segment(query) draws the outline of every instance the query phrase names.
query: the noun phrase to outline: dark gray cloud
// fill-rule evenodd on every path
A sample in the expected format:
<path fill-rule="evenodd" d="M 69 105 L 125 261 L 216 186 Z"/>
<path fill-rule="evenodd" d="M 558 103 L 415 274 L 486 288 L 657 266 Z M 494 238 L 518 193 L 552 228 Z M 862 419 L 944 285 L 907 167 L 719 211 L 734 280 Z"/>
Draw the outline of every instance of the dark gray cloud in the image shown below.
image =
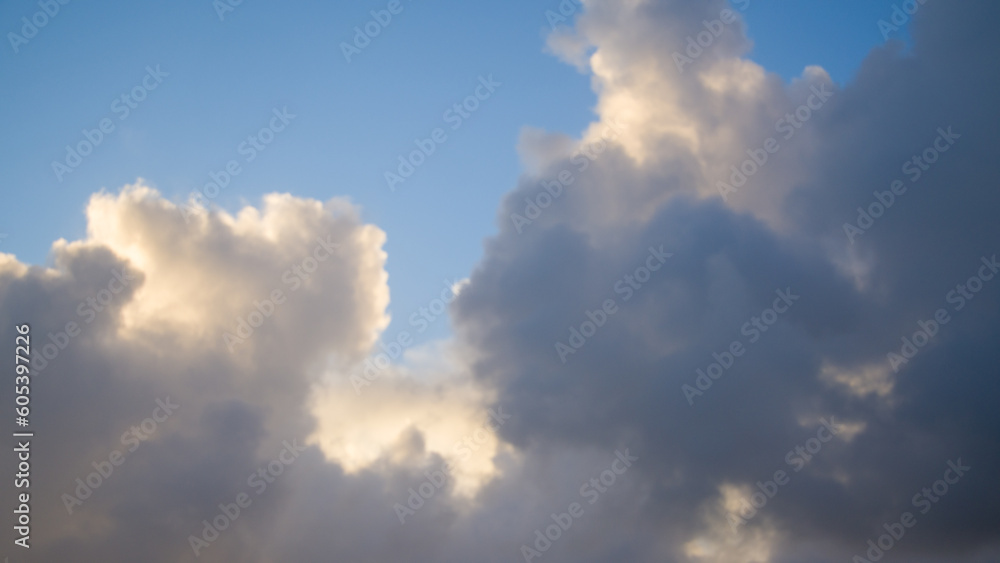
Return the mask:
<path fill-rule="evenodd" d="M 945 297 L 999 250 L 993 173 L 985 155 L 999 146 L 995 130 L 998 77 L 991 63 L 998 47 L 985 28 L 998 12 L 988 3 L 924 6 L 914 26 L 915 49 L 906 54 L 896 42 L 873 51 L 854 81 L 836 93 L 775 156 L 727 204 L 690 197 L 712 191 L 717 161 L 738 165 L 747 155 L 701 146 L 715 134 L 711 119 L 693 143 L 682 134 L 631 119 L 620 148 L 609 150 L 521 235 L 507 218 L 538 193 L 537 178 L 526 178 L 500 212 L 501 235 L 488 245 L 487 254 L 457 305 L 458 332 L 482 353 L 475 374 L 502 391 L 498 402 L 512 406 L 515 423 L 501 430 L 506 439 L 523 448 L 605 447 L 627 441 L 646 456 L 639 470 L 657 501 L 644 504 L 644 513 L 676 541 L 670 560 L 687 561 L 681 544 L 700 535 L 714 538 L 696 514 L 717 501 L 722 484 L 752 485 L 787 466 L 784 454 L 816 433 L 817 418 L 834 416 L 857 431 L 826 446 L 750 526 L 778 532 L 767 561 L 828 561 L 862 552 L 884 523 L 912 508 L 912 496 L 941 477 L 948 460 L 960 458 L 975 467 L 893 552 L 895 558 L 925 554 L 932 561 L 974 560 L 976 552 L 996 547 L 997 493 L 988 480 L 998 467 L 995 369 L 998 295 L 990 283 L 960 312 Z M 649 73 L 646 58 L 666 58 L 673 35 L 646 39 L 641 30 L 677 15 L 666 2 L 636 8 L 639 29 L 628 16 L 589 12 L 579 29 L 597 44 L 597 61 L 615 60 L 603 77 L 605 119 L 647 102 L 626 77 Z M 754 148 L 774 132 L 775 119 L 743 115 L 736 91 L 708 92 L 705 86 L 720 64 L 662 80 L 674 89 L 662 97 L 681 102 L 686 115 L 731 115 L 734 147 Z M 640 265 L 649 244 L 662 244 L 676 256 L 563 365 L 552 347 L 612 293 L 613 281 Z M 748 351 L 690 407 L 679 389 L 737 339 Z M 774 289 L 790 287 L 802 299 L 753 345 L 740 332 L 741 324 L 769 306 Z M 953 319 L 896 375 L 885 358 L 942 307 Z M 910 186 L 863 236 L 850 243 L 842 228 L 898 178 Z M 926 170 L 916 182 L 903 164 L 929 147 L 948 128 L 961 136 Z M 769 102 L 774 107 L 802 104 L 804 88 L 793 86 Z M 889 381 L 890 392 L 860 394 L 832 381 L 838 376 L 862 390 Z M 747 560 L 749 551 L 720 549 L 706 561 Z M 554 161 L 549 176 L 568 164 Z M 630 106 L 609 100 L 632 97 Z"/>

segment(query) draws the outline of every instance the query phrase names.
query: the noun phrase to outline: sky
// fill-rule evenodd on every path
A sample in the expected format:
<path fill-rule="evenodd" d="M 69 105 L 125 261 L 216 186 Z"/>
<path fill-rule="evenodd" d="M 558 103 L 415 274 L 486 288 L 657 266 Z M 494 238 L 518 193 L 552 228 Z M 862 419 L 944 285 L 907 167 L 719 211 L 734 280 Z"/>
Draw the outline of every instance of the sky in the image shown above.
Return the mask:
<path fill-rule="evenodd" d="M 167 5 L 106 3 L 85 7 L 70 2 L 26 43 L 0 51 L 0 62 L 8 79 L 0 87 L 5 122 L 14 134 L 0 140 L 6 204 L 0 214 L 3 250 L 33 264 L 47 264 L 52 240 L 83 238 L 87 227 L 83 210 L 91 194 L 102 189 L 114 191 L 141 178 L 171 201 L 182 202 L 234 159 L 242 162 L 241 172 L 210 204 L 232 212 L 274 191 L 321 199 L 345 195 L 361 207 L 364 218 L 386 230 L 392 293 L 393 335 L 448 282 L 467 278 L 482 254 L 484 238 L 496 233 L 496 203 L 516 182 L 523 169 L 517 153 L 518 134 L 526 127 L 578 136 L 594 116 L 595 99 L 587 75 L 557 60 L 544 46 L 551 27 L 545 11 L 559 9 L 559 3 L 513 2 L 485 5 L 449 1 L 430 7 L 408 1 L 370 45 L 347 61 L 342 48 L 384 3 L 241 4 L 229 12 L 202 1 Z M 850 80 L 868 50 L 884 41 L 875 22 L 891 10 L 889 1 L 816 2 L 797 5 L 756 0 L 743 9 L 755 47 L 748 55 L 790 81 L 807 65 L 822 64 L 839 84 Z M 450 132 L 445 144 L 409 179 L 390 190 L 384 174 L 398 168 L 398 158 L 439 126 Z M 116 123 L 114 131 L 73 171 L 57 175 L 51 162 L 66 162 L 66 145 L 75 145 L 106 116 Z M 503 86 L 456 130 L 442 118 L 445 111 L 474 92 L 480 76 L 491 76 Z M 242 142 L 268 125 L 274 108 L 286 108 L 296 119 L 256 156 L 238 153 Z M 112 102 L 141 83 L 149 65 L 166 72 L 162 83 L 134 108 L 111 109 Z M 38 8 L 34 2 L 6 2 L 0 9 L 0 18 L 14 34 Z M 420 338 L 441 338 L 450 333 L 446 322 L 434 322 Z"/>
<path fill-rule="evenodd" d="M 6 45 L 0 48 L 0 112 L 9 134 L 0 139 L 0 336 L 26 350 L 0 400 L 17 411 L 7 455 L 1 456 L 4 554 L 12 561 L 539 561 L 676 563 L 991 562 L 1000 559 L 1000 499 L 991 478 L 1000 468 L 996 335 L 1000 333 L 994 156 L 998 148 L 996 4 L 986 1 L 584 0 L 497 3 L 385 1 L 354 3 L 17 1 L 0 6 Z"/>

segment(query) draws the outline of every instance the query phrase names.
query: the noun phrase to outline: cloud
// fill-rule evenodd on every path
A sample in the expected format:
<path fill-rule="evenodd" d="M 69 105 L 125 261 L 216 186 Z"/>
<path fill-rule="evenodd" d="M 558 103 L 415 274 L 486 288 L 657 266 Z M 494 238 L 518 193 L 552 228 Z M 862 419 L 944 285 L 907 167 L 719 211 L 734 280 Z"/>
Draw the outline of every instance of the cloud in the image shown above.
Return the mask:
<path fill-rule="evenodd" d="M 0 253 L 0 336 L 11 342 L 15 325 L 28 320 L 44 369 L 33 378 L 33 559 L 46 560 L 241 561 L 511 561 L 575 501 L 585 512 L 544 552 L 543 561 L 820 562 L 848 560 L 894 520 L 958 457 L 974 468 L 892 549 L 895 558 L 974 563 L 997 557 L 1000 497 L 989 480 L 1000 464 L 996 435 L 997 289 L 987 284 L 960 308 L 948 297 L 1000 249 L 992 159 L 997 147 L 998 42 L 986 40 L 1000 10 L 990 2 L 927 3 L 914 18 L 912 53 L 892 41 L 870 53 L 854 81 L 839 89 L 818 66 L 788 84 L 747 58 L 751 45 L 739 20 L 726 26 L 682 73 L 671 56 L 729 6 L 722 1 L 586 1 L 572 29 L 558 29 L 549 48 L 593 76 L 598 118 L 579 139 L 528 129 L 519 146 L 526 173 L 499 207 L 499 230 L 451 307 L 455 339 L 414 349 L 358 396 L 350 384 L 388 325 L 385 235 L 344 199 L 320 202 L 277 193 L 234 214 L 199 209 L 192 217 L 143 183 L 91 197 L 86 239 L 53 244 L 51 267 L 31 266 Z M 790 474 L 790 483 L 736 533 L 729 518 L 779 468 Z M 909 188 L 853 243 L 842 228 L 899 178 Z M 898 373 L 886 359 L 943 307 L 951 315 Z M 573 181 L 523 230 L 510 218 L 563 170 Z M 116 450 L 126 459 L 69 515 L 63 498 Z M 196 556 L 189 541 L 243 492 L 252 502 Z M 949 127 L 962 136 L 915 180 L 902 168 Z M 151 415 L 164 396 L 180 406 L 131 452 L 122 435 Z M 591 504 L 584 493 L 626 448 L 639 459 Z M 397 510 L 448 461 L 457 469 L 401 523 Z M 735 192 L 721 198 L 719 186 L 763 149 L 768 156 Z M 588 321 L 595 329 L 564 364 L 555 348 Z M 691 402 L 682 390 L 715 363 L 722 372 Z M 823 422 L 833 418 L 844 431 L 814 451 Z M 656 271 L 646 271 L 651 247 L 673 255 Z M 293 463 L 279 461 L 288 444 L 302 444 Z M 485 431 L 491 408 L 510 417 Z M 455 444 L 472 436 L 477 448 L 465 457 Z M 775 292 L 798 296 L 782 313 Z M 609 299 L 617 312 L 595 321 Z M 818 106 L 817 90 L 834 92 Z M 9 455 L 0 470 L 14 474 Z"/>
<path fill-rule="evenodd" d="M 537 182 L 572 164 L 557 156 L 525 178 L 500 209 L 500 230 L 456 307 L 457 334 L 482 354 L 475 375 L 498 390 L 498 403 L 512 406 L 514 423 L 502 430 L 503 437 L 521 448 L 612 447 L 624 440 L 646 455 L 639 472 L 652 492 L 643 515 L 672 539 L 667 561 L 825 561 L 857 554 L 889 518 L 913 507 L 910 500 L 949 457 L 971 455 L 992 471 L 999 460 L 989 435 L 998 420 L 981 396 L 996 358 L 986 335 L 996 333 L 997 296 L 984 289 L 951 325 L 897 375 L 885 357 L 947 303 L 946 296 L 997 250 L 996 191 L 986 189 L 994 175 L 982 151 L 999 144 L 991 124 L 999 81 L 988 62 L 997 45 L 970 46 L 997 10 L 985 2 L 965 6 L 927 5 L 914 21 L 915 50 L 905 55 L 895 41 L 871 52 L 854 82 L 837 89 L 820 67 L 809 67 L 790 85 L 743 57 L 748 45 L 738 26 L 728 27 L 706 53 L 680 73 L 669 56 L 726 4 L 666 2 L 590 3 L 576 24 L 571 61 L 589 49 L 600 118 L 579 141 L 585 144 L 613 121 L 621 121 L 624 132 L 522 235 L 507 218 L 538 192 Z M 717 515 L 693 520 L 688 514 L 715 514 L 722 486 L 748 490 L 784 463 L 784 454 L 816 428 L 807 421 L 834 414 L 860 431 L 851 442 L 829 447 L 797 475 L 796 491 L 772 505 L 731 546 L 719 536 Z M 996 549 L 997 536 L 981 523 L 999 518 L 988 482 L 969 483 L 919 532 L 895 549 L 901 554 L 932 553 L 942 561 L 973 560 L 976 550 Z M 618 295 L 621 310 L 563 366 L 552 347 L 611 293 L 616 279 L 637 267 L 651 244 L 663 244 L 675 257 L 627 303 Z M 842 227 L 898 178 L 911 187 L 872 229 L 851 244 Z M 738 340 L 746 352 L 691 407 L 680 390 Z M 788 287 L 802 300 L 756 341 L 740 327 L 767 307 L 775 289 Z M 901 167 L 933 144 L 947 126 L 963 137 L 915 182 Z M 724 202 L 717 187 L 772 137 L 780 147 Z M 948 539 L 964 525 L 961 543 Z M 530 143 L 545 146 L 537 131 Z"/>
<path fill-rule="evenodd" d="M 315 423 L 303 407 L 328 362 L 346 364 L 364 357 L 387 322 L 388 287 L 384 269 L 383 232 L 359 221 L 356 210 L 343 199 L 324 203 L 275 194 L 266 197 L 262 209 L 245 208 L 236 215 L 204 212 L 193 226 L 187 225 L 179 208 L 140 182 L 114 195 L 97 193 L 87 206 L 88 238 L 77 242 L 56 241 L 52 249 L 52 267 L 25 266 L 5 254 L 0 279 L 6 334 L 23 321 L 31 323 L 36 355 L 48 344 L 59 343 L 33 363 L 44 368 L 33 380 L 36 434 L 33 467 L 34 550 L 49 559 L 99 558 L 183 561 L 189 551 L 187 538 L 235 490 L 241 488 L 260 462 L 274 456 L 284 440 L 302 440 Z M 61 495 L 74 493 L 77 477 L 84 478 L 115 449 L 125 454 L 126 460 L 71 516 Z M 156 399 L 167 397 L 181 407 L 133 454 L 123 434 L 153 413 Z M 224 337 L 257 310 L 263 322 L 240 344 L 230 348 Z M 273 304 L 266 319 L 255 304 L 272 298 L 275 290 L 285 293 L 281 304 Z M 245 547 L 219 547 L 215 553 L 243 552 Z M 63 327 L 72 322 L 78 327 L 67 335 Z M 226 545 L 240 546 L 236 533 Z M 124 271 L 126 282 L 114 281 Z"/>

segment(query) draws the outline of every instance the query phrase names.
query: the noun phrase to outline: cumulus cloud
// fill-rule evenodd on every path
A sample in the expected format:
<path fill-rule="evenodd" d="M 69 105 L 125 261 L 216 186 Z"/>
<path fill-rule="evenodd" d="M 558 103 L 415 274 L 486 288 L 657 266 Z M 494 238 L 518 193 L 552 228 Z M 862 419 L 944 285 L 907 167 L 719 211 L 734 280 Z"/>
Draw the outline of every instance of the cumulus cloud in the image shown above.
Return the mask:
<path fill-rule="evenodd" d="M 624 134 L 576 176 L 564 194 L 520 230 L 512 214 L 525 215 L 525 198 L 544 204 L 538 182 L 573 164 L 560 158 L 525 178 L 500 209 L 500 229 L 455 310 L 459 335 L 482 353 L 476 376 L 499 390 L 499 403 L 511 405 L 515 423 L 501 430 L 504 438 L 521 447 L 612 447 L 624 440 L 647 455 L 639 470 L 658 502 L 645 504 L 644 516 L 671 538 L 669 555 L 639 550 L 634 560 L 711 561 L 826 561 L 861 553 L 889 519 L 912 507 L 910 498 L 933 481 L 946 461 L 962 456 L 993 470 L 999 459 L 989 430 L 997 421 L 981 395 L 988 386 L 994 354 L 987 335 L 996 334 L 996 294 L 985 289 L 960 312 L 946 296 L 996 252 L 995 190 L 983 189 L 993 178 L 982 151 L 998 145 L 991 119 L 999 78 L 987 62 L 998 46 L 981 42 L 996 8 L 984 3 L 924 6 L 912 29 L 916 47 L 908 54 L 895 41 L 872 51 L 853 83 L 837 88 L 820 67 L 810 67 L 789 84 L 743 57 L 749 46 L 737 21 L 682 72 L 670 56 L 728 6 L 722 2 L 588 2 L 571 41 L 561 36 L 551 47 L 573 46 L 567 61 L 591 51 L 587 64 L 599 95 L 598 120 L 579 141 L 585 147 L 615 120 Z M 998 541 L 983 523 L 998 520 L 988 482 L 968 480 L 927 516 L 928 525 L 895 548 L 894 557 L 930 553 L 933 560 L 974 560 Z M 800 470 L 789 490 L 735 536 L 721 523 L 721 509 L 786 465 L 785 454 L 809 436 L 821 416 L 834 416 L 853 429 L 851 440 L 837 439 Z M 606 297 L 617 298 L 621 309 L 564 365 L 555 351 Z M 942 307 L 957 316 L 898 373 L 886 358 Z M 629 299 L 612 291 L 617 281 L 640 266 L 647 246 L 662 244 L 675 256 Z M 843 229 L 898 179 L 911 187 L 865 233 L 852 242 Z M 794 291 L 801 299 L 765 333 L 743 323 L 765 311 L 778 288 Z M 682 390 L 738 340 L 746 351 L 688 402 Z M 939 140 L 950 125 L 960 138 L 917 178 L 902 166 Z M 768 139 L 775 141 L 765 163 L 743 163 L 762 153 Z M 736 167 L 746 179 L 738 186 L 731 179 Z M 949 539 L 964 525 L 961 542 Z"/>
<path fill-rule="evenodd" d="M 33 388 L 37 413 L 59 413 L 55 417 L 35 416 L 44 439 L 36 442 L 34 510 L 39 523 L 34 551 L 65 560 L 80 552 L 113 559 L 179 560 L 188 549 L 185 530 L 203 517 L 232 489 L 241 485 L 255 462 L 274 454 L 283 440 L 301 439 L 314 423 L 302 407 L 327 361 L 351 362 L 365 354 L 386 322 L 387 291 L 381 230 L 361 223 L 352 205 L 337 199 L 324 204 L 283 195 L 267 196 L 261 210 L 246 207 L 239 214 L 205 213 L 189 226 L 179 208 L 140 182 L 115 194 L 97 193 L 88 204 L 88 238 L 75 242 L 57 241 L 52 248 L 52 267 L 25 266 L 5 255 L 2 275 L 5 331 L 24 321 L 31 322 L 37 374 Z M 81 506 L 62 497 L 76 494 L 76 477 L 85 477 L 115 450 L 127 454 L 125 461 Z M 157 399 L 168 399 L 180 407 L 136 448 L 121 434 L 153 415 Z M 298 268 L 306 258 L 316 262 L 311 274 Z M 249 319 L 251 334 L 238 330 L 241 320 Z M 238 345 L 227 341 L 226 334 L 243 335 Z M 280 304 L 271 301 L 276 290 L 285 294 Z"/>
<path fill-rule="evenodd" d="M 29 320 L 38 356 L 33 391 L 38 436 L 33 453 L 33 560 L 254 561 L 510 561 L 536 550 L 544 561 L 721 563 L 849 560 L 908 509 L 918 520 L 890 555 L 899 560 L 976 563 L 997 558 L 1000 497 L 989 480 L 1000 464 L 996 435 L 997 289 L 985 277 L 975 298 L 948 298 L 954 288 L 988 267 L 999 240 L 991 159 L 997 148 L 997 43 L 988 39 L 1000 10 L 990 2 L 927 3 L 914 18 L 912 52 L 893 41 L 872 51 L 851 83 L 837 88 L 817 65 L 789 84 L 752 61 L 739 9 L 721 1 L 586 1 L 572 28 L 556 31 L 549 49 L 593 76 L 598 117 L 578 140 L 529 128 L 519 146 L 526 173 L 498 209 L 499 230 L 452 306 L 455 339 L 418 348 L 358 393 L 353 383 L 388 325 L 384 235 L 344 199 L 320 202 L 277 193 L 234 214 L 200 209 L 190 215 L 143 183 L 91 197 L 86 239 L 54 243 L 50 267 L 30 266 L 0 254 L 0 335 L 12 342 L 14 325 Z M 679 68 L 674 55 L 727 8 L 738 16 L 691 63 Z M 958 459 L 973 468 L 924 514 L 911 501 Z M 252 502 L 196 556 L 190 541 L 243 492 Z M 950 315 L 900 368 L 887 359 L 943 307 Z M 887 192 L 898 178 L 908 186 L 856 237 L 843 228 Z M 125 461 L 77 504 L 65 500 L 115 450 Z M 747 503 L 779 470 L 789 478 L 750 518 Z M 941 152 L 915 179 L 903 166 L 930 146 Z M 141 425 L 167 397 L 179 407 L 149 433 Z M 540 540 L 576 502 L 582 510 L 557 540 Z M 135 426 L 143 436 L 133 451 L 125 437 Z M 950 127 L 960 137 L 937 140 Z"/>

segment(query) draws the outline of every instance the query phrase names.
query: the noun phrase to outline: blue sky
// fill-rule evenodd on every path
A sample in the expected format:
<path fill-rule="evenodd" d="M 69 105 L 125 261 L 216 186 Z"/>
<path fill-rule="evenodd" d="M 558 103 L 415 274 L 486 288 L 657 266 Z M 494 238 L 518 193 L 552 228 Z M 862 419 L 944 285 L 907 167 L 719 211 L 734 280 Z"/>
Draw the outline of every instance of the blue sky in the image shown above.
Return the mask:
<path fill-rule="evenodd" d="M 372 19 L 368 11 L 385 9 L 387 2 L 326 3 L 322 2 L 274 3 L 244 2 L 220 19 L 210 1 L 107 4 L 70 2 L 15 53 L 9 42 L 0 50 L 2 117 L 7 133 L 0 141 L 4 205 L 0 213 L 0 232 L 8 233 L 0 248 L 30 263 L 44 263 L 52 240 L 82 238 L 86 227 L 82 209 L 91 194 L 103 188 L 113 192 L 140 177 L 178 203 L 233 159 L 241 160 L 241 172 L 212 203 L 231 211 L 247 203 L 258 205 L 262 194 L 278 191 L 324 200 L 343 194 L 362 207 L 364 219 L 386 230 L 393 319 L 389 337 L 420 307 L 439 294 L 442 281 L 467 276 L 480 257 L 484 238 L 494 233 L 498 201 L 515 185 L 520 169 L 516 149 L 520 128 L 529 126 L 576 135 L 591 119 L 595 100 L 587 77 L 545 52 L 546 10 L 558 8 L 558 2 L 446 3 L 433 8 L 410 0 L 373 41 L 348 64 L 339 46 Z M 755 45 L 751 57 L 787 79 L 809 64 L 823 65 L 840 84 L 848 81 L 867 51 L 884 41 L 875 22 L 891 13 L 890 0 L 798 3 L 754 0 L 744 13 Z M 389 190 L 383 177 L 417 138 L 427 138 L 436 127 L 447 129 L 448 138 L 395 193 Z M 110 118 L 116 127 L 77 168 L 58 181 L 50 163 L 65 158 L 65 146 L 83 140 L 82 129 L 95 129 L 103 118 Z M 475 90 L 479 77 L 491 76 L 503 85 L 454 131 L 443 121 L 443 112 Z M 269 124 L 274 108 L 286 108 L 295 117 L 251 163 L 237 152 L 243 140 Z M 141 84 L 148 65 L 169 75 L 122 120 L 111 102 Z M 20 31 L 22 19 L 40 10 L 35 2 L 15 1 L 0 6 L 4 34 Z M 446 321 L 437 321 L 423 337 L 446 335 Z"/>

